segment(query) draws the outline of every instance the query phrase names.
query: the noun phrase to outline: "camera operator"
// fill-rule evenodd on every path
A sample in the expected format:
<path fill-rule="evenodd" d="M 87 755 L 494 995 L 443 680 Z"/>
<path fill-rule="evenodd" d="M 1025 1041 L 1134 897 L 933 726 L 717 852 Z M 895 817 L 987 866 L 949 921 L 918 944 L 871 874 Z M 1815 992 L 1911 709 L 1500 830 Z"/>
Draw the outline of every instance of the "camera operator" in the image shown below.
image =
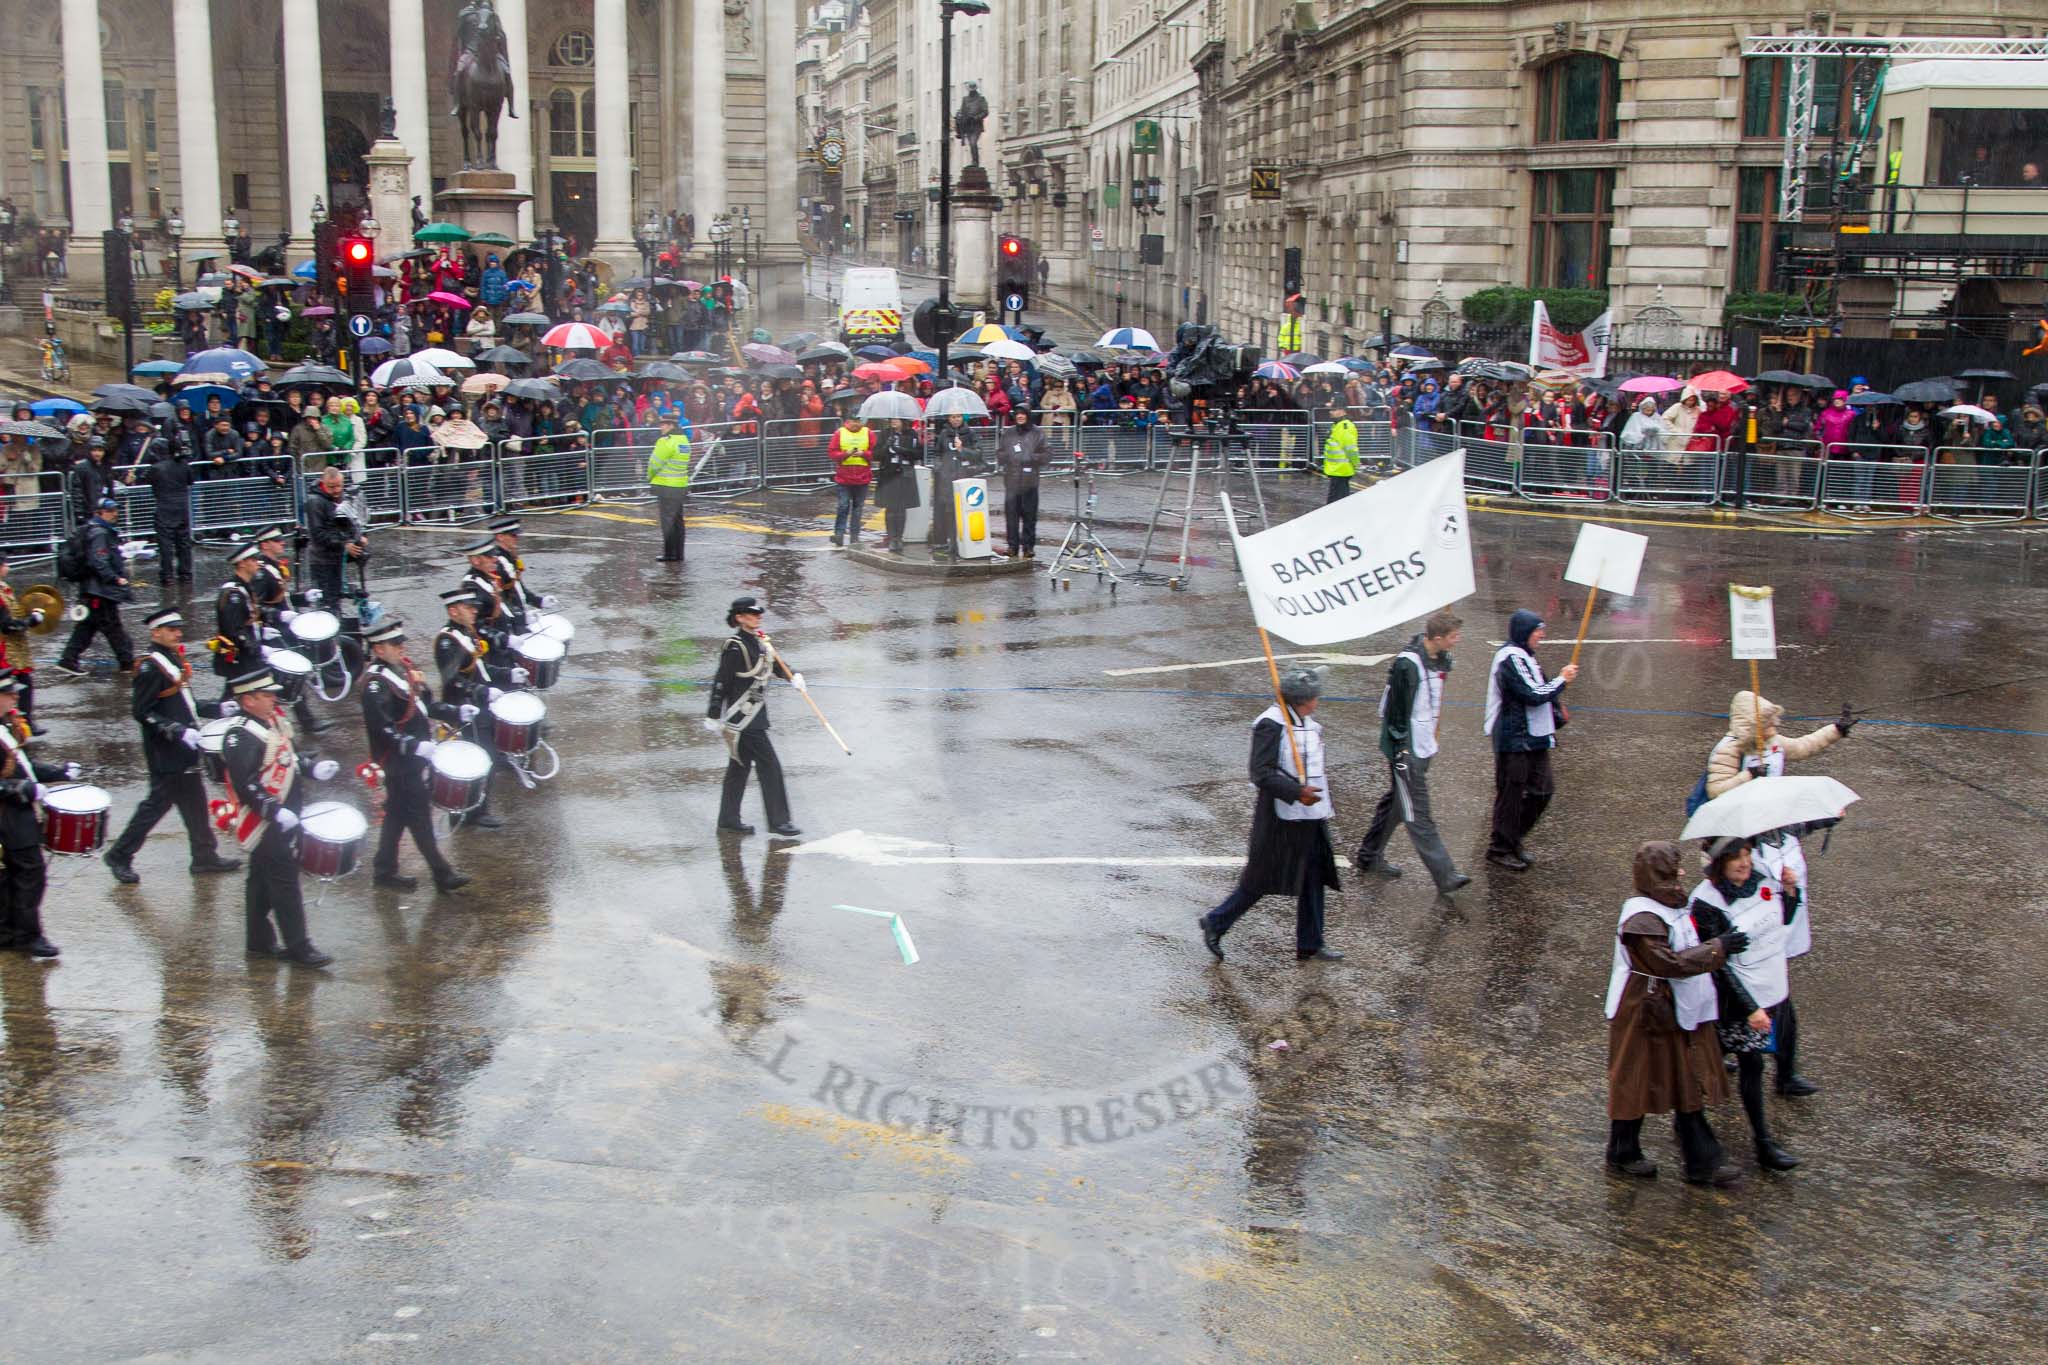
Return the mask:
<path fill-rule="evenodd" d="M 1012 425 L 1001 433 L 999 460 L 1004 480 L 1004 510 L 1007 545 L 1010 555 L 1035 558 L 1041 471 L 1051 456 L 1044 434 L 1027 409 L 1015 409 L 1012 414 Z"/>

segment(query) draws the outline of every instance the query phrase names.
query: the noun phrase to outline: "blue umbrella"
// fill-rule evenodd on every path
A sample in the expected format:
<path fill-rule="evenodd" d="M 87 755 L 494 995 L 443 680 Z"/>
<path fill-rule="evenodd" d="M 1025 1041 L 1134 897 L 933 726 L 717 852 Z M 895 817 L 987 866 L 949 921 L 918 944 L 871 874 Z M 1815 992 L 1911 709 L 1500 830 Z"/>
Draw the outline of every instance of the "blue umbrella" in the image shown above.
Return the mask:
<path fill-rule="evenodd" d="M 917 359 L 931 366 L 935 372 L 938 367 L 938 357 L 936 352 L 927 350 L 914 350 L 906 354 L 906 358 Z"/>
<path fill-rule="evenodd" d="M 309 281 L 316 281 L 319 273 L 316 263 L 309 260 L 293 267 L 290 273 L 298 279 Z"/>
<path fill-rule="evenodd" d="M 181 366 L 179 362 L 167 360 L 151 360 L 136 364 L 130 374 L 136 375 L 151 376 L 174 375 L 180 372 Z"/>
<path fill-rule="evenodd" d="M 1376 367 L 1369 362 L 1355 357 L 1339 358 L 1338 363 L 1355 373 L 1373 373 Z"/>
<path fill-rule="evenodd" d="M 379 355 L 389 353 L 392 349 L 392 343 L 384 338 L 372 336 L 364 339 L 357 343 L 357 348 L 363 355 Z"/>
<path fill-rule="evenodd" d="M 535 287 L 531 282 L 521 279 L 507 280 L 505 287 L 508 291 L 515 290 L 529 290 Z"/>
<path fill-rule="evenodd" d="M 209 397 L 219 397 L 224 409 L 231 410 L 242 400 L 238 391 L 220 385 L 204 384 L 192 384 L 176 390 L 172 402 L 190 407 L 196 413 L 205 412 Z"/>
<path fill-rule="evenodd" d="M 39 400 L 30 404 L 30 410 L 36 417 L 67 416 L 87 411 L 84 405 L 72 399 L 58 397 Z"/>
<path fill-rule="evenodd" d="M 263 360 L 244 350 L 227 346 L 204 351 L 188 358 L 179 371 L 183 374 L 224 374 L 238 380 L 246 379 L 267 372 L 268 366 Z"/>
<path fill-rule="evenodd" d="M 854 354 L 870 358 L 884 360 L 892 358 L 899 353 L 887 346 L 875 344 L 859 348 Z"/>

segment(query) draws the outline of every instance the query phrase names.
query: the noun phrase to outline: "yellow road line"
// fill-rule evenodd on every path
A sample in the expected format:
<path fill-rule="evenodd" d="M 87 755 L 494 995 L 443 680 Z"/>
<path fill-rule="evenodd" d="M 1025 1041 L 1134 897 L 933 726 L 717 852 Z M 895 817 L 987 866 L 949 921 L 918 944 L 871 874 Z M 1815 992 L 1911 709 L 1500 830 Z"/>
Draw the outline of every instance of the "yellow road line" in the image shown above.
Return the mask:
<path fill-rule="evenodd" d="M 788 536 L 794 538 L 826 538 L 832 533 L 825 529 L 794 529 L 747 521 L 723 515 L 686 516 L 686 525 L 691 528 L 716 529 Z M 653 526 L 660 524 L 657 519 L 589 509 L 567 509 L 561 514 L 596 518 L 625 523 Z"/>
<path fill-rule="evenodd" d="M 1475 512 L 1546 519 L 1660 526 L 1716 531 L 1841 536 L 1860 536 L 1870 534 L 1867 529 L 1812 526 L 1788 526 L 1625 516 L 1613 515 L 1589 510 L 1583 513 L 1497 506 L 1491 504 L 1473 505 L 1468 502 L 1468 507 Z"/>

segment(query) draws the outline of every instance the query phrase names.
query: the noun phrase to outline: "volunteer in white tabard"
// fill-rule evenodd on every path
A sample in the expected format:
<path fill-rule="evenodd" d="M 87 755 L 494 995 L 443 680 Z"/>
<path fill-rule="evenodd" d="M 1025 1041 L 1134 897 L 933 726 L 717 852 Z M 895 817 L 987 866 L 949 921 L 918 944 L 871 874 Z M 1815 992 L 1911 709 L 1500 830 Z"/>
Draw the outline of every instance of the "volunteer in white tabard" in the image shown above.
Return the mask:
<path fill-rule="evenodd" d="M 1554 793 L 1551 757 L 1556 732 L 1563 722 L 1562 691 L 1577 675 L 1577 665 L 1567 664 L 1556 679 L 1547 678 L 1532 651 L 1544 640 L 1545 623 L 1537 613 L 1525 609 L 1514 612 L 1510 618 L 1507 643 L 1497 652 L 1490 669 L 1483 731 L 1493 739 L 1495 754 L 1495 797 L 1487 862 L 1515 872 L 1526 871 L 1533 864 L 1522 843 L 1541 818 Z"/>
<path fill-rule="evenodd" d="M 1236 888 L 1220 905 L 1197 920 L 1207 948 L 1219 961 L 1223 959 L 1222 937 L 1259 899 L 1272 893 L 1297 896 L 1296 959 L 1341 960 L 1342 954 L 1324 946 L 1324 892 L 1340 887 L 1329 828 L 1334 812 L 1328 792 L 1322 726 L 1313 719 L 1320 692 L 1320 677 L 1314 669 L 1294 669 L 1281 674 L 1280 693 L 1285 706 L 1270 706 L 1253 725 L 1249 774 L 1256 795 L 1246 863 Z"/>
<path fill-rule="evenodd" d="M 1446 896 L 1470 883 L 1470 877 L 1458 871 L 1433 819 L 1427 773 L 1437 751 L 1444 686 L 1453 663 L 1450 651 L 1460 640 L 1462 620 L 1447 608 L 1429 616 L 1423 628 L 1393 660 L 1381 702 L 1380 747 L 1390 766 L 1390 786 L 1379 802 L 1371 825 L 1353 858 L 1356 869 L 1390 879 L 1400 877 L 1401 869 L 1385 861 L 1384 852 L 1397 824 L 1404 824 L 1440 895 Z"/>
<path fill-rule="evenodd" d="M 1614 1173 L 1651 1179 L 1658 1169 L 1641 1151 L 1642 1120 L 1647 1114 L 1671 1112 L 1688 1183 L 1726 1185 L 1740 1182 L 1707 1121 L 1705 1107 L 1727 1099 L 1727 1085 L 1714 1026 L 1718 1013 L 1717 991 L 1711 974 L 1748 946 L 1748 936 L 1737 930 L 1701 942 L 1680 881 L 1681 853 L 1673 843 L 1649 842 L 1637 849 L 1633 867 L 1634 894 L 1621 908 L 1605 1010 L 1609 1024 L 1608 1105 L 1610 1132 L 1605 1161 Z"/>
<path fill-rule="evenodd" d="M 1720 1010 L 1717 1025 L 1722 1050 L 1735 1056 L 1738 1066 L 1738 1087 L 1755 1142 L 1759 1165 L 1768 1170 L 1790 1170 L 1800 1161 L 1773 1140 L 1765 1118 L 1762 1054 L 1773 1046 L 1773 1032 L 1789 996 L 1786 954 L 1790 923 L 1799 913 L 1800 889 L 1782 886 L 1754 857 L 1748 839 L 1713 841 L 1705 878 L 1694 890 L 1690 908 L 1694 928 L 1703 939 L 1738 930 L 1749 937 L 1747 948 L 1730 954 L 1726 965 L 1714 973 Z"/>

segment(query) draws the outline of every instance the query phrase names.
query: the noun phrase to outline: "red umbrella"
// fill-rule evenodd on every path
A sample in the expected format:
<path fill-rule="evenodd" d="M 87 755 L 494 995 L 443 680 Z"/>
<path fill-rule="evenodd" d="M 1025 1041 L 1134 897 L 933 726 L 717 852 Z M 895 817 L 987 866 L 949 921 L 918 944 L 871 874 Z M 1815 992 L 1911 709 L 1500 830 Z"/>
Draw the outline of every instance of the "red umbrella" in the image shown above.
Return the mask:
<path fill-rule="evenodd" d="M 1741 393 L 1750 386 L 1747 381 L 1727 371 L 1713 371 L 1694 376 L 1686 382 L 1697 391 L 1727 394 Z"/>
<path fill-rule="evenodd" d="M 903 370 L 895 368 L 892 362 L 877 362 L 871 361 L 855 367 L 852 373 L 855 378 L 891 382 L 899 381 L 908 377 Z"/>
<path fill-rule="evenodd" d="M 576 350 L 580 349 L 599 350 L 612 345 L 611 339 L 607 333 L 586 323 L 572 323 L 558 324 L 545 333 L 541 340 L 543 345 L 559 349 Z"/>
<path fill-rule="evenodd" d="M 473 306 L 470 301 L 460 296 L 444 290 L 438 290 L 427 295 L 427 301 L 461 309 L 469 309 Z"/>

